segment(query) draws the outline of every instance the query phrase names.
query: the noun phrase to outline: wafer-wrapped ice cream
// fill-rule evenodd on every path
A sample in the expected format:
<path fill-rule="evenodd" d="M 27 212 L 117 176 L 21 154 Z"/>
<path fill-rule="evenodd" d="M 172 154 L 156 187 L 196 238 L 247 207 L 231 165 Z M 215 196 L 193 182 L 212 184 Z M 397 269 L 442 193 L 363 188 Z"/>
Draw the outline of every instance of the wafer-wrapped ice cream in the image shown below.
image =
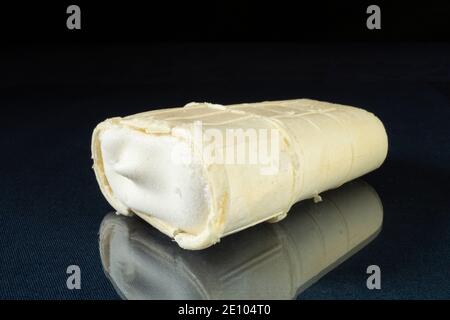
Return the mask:
<path fill-rule="evenodd" d="M 222 237 L 265 221 L 275 222 L 284 218 L 293 204 L 304 199 L 313 198 L 320 201 L 320 193 L 339 186 L 379 167 L 385 159 L 387 152 L 387 137 L 382 122 L 371 113 L 359 108 L 304 99 L 295 100 L 240 104 L 225 106 L 207 103 L 190 103 L 181 108 L 171 108 L 146 112 L 122 118 L 111 118 L 99 124 L 93 132 L 92 147 L 95 173 L 101 189 L 108 202 L 122 215 L 135 214 L 175 240 L 184 249 L 203 249 L 219 241 Z"/>

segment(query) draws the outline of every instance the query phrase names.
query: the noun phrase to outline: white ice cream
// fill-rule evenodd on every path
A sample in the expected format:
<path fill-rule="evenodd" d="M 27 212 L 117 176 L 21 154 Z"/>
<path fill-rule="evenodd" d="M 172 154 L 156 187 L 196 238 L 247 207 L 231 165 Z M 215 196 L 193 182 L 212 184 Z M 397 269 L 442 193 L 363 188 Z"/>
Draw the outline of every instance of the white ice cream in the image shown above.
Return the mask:
<path fill-rule="evenodd" d="M 196 250 L 205 248 L 218 242 L 223 237 L 250 227 L 264 221 L 277 222 L 285 217 L 294 203 L 309 198 L 320 200 L 320 193 L 338 187 L 379 167 L 385 159 L 388 151 L 388 139 L 383 123 L 373 114 L 360 108 L 306 99 L 239 104 L 224 106 L 207 103 L 190 103 L 183 107 L 154 110 L 125 117 L 110 118 L 97 125 L 92 135 L 92 154 L 95 174 L 101 190 L 108 202 L 121 214 L 135 213 L 159 230 L 174 239 L 182 248 Z M 236 162 L 219 161 L 211 164 L 202 157 L 210 153 L 214 146 L 214 153 L 233 151 L 237 154 L 239 145 L 246 147 L 243 143 L 227 143 L 227 134 L 238 130 L 243 135 L 256 136 L 257 144 L 250 145 L 258 154 L 256 164 L 250 161 Z M 194 153 L 201 161 L 176 161 L 181 142 L 188 141 L 192 135 L 194 145 L 185 144 L 186 154 Z M 270 154 L 271 166 L 264 162 L 265 157 L 264 146 L 270 146 Z M 216 142 L 225 137 L 225 144 L 207 144 L 211 135 Z M 196 148 L 197 131 L 201 136 L 202 147 Z"/>
<path fill-rule="evenodd" d="M 181 142 L 178 138 L 168 135 L 149 135 L 136 130 L 120 127 L 113 127 L 102 132 L 100 137 L 104 171 L 109 184 L 116 198 L 132 211 L 151 216 L 156 217 L 185 232 L 192 233 L 198 233 L 204 226 L 208 212 L 209 203 L 206 184 L 203 178 L 202 167 L 196 163 L 184 164 L 179 161 L 173 161 L 174 148 L 179 147 Z"/>

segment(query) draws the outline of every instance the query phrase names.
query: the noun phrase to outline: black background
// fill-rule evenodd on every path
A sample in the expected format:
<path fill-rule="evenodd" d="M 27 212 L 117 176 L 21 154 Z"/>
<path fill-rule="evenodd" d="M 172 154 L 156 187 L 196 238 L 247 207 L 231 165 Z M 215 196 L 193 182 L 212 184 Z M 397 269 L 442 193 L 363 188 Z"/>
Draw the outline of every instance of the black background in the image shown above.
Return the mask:
<path fill-rule="evenodd" d="M 59 1 L 55 3 L 47 2 L 15 2 L 2 4 L 0 26 L 2 41 L 9 43 L 33 42 L 82 43 L 116 42 L 125 43 L 135 42 L 144 43 L 159 41 L 244 41 L 278 41 L 338 42 L 349 41 L 377 42 L 394 41 L 450 41 L 450 7 L 446 1 L 341 1 L 282 1 L 129 1 L 125 2 L 107 1 Z M 66 27 L 66 8 L 72 4 L 78 4 L 82 10 L 82 29 L 72 33 Z M 366 9 L 371 4 L 379 5 L 382 9 L 382 29 L 375 32 L 365 28 L 367 16 Z"/>
<path fill-rule="evenodd" d="M 385 211 L 384 230 L 374 242 L 302 294 L 300 298 L 449 298 L 450 232 L 450 209 L 448 197 L 450 172 L 450 7 L 442 1 L 379 3 L 382 13 L 382 30 L 368 30 L 365 25 L 368 3 L 242 2 L 167 2 L 147 5 L 131 2 L 115 3 L 78 1 L 82 14 L 82 30 L 67 30 L 65 10 L 70 3 L 27 3 L 1 4 L 0 103 L 2 115 L 0 142 L 3 150 L 0 165 L 0 231 L 1 237 L 0 298 L 117 298 L 116 294 L 103 274 L 98 254 L 97 233 L 102 218 L 111 209 L 99 192 L 91 167 L 90 136 L 96 124 L 106 118 L 162 107 L 179 106 L 191 101 L 206 101 L 224 104 L 305 97 L 363 107 L 377 114 L 386 125 L 390 147 L 388 159 L 382 167 L 364 178 L 380 195 Z M 383 290 L 369 292 L 365 286 L 365 267 L 377 263 L 383 270 Z M 83 273 L 83 290 L 73 292 L 66 289 L 66 266 L 79 264 Z"/>

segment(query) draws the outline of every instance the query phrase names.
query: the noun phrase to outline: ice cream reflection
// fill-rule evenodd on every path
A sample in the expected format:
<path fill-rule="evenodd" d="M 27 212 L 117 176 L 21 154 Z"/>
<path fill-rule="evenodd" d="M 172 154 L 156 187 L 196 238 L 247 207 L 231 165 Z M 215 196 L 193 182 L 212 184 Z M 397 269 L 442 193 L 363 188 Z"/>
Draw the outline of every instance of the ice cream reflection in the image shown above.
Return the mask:
<path fill-rule="evenodd" d="M 381 202 L 376 192 L 365 182 L 358 180 L 346 184 L 338 189 L 327 192 L 322 195 L 323 202 L 304 201 L 295 205 L 285 220 L 274 224 L 265 223 L 222 239 L 221 243 L 201 251 L 190 251 L 181 249 L 167 237 L 138 219 L 109 214 L 104 218 L 100 230 L 100 253 L 105 272 L 122 298 L 131 299 L 291 299 L 345 259 L 364 246 L 377 235 L 382 225 L 383 211 Z"/>

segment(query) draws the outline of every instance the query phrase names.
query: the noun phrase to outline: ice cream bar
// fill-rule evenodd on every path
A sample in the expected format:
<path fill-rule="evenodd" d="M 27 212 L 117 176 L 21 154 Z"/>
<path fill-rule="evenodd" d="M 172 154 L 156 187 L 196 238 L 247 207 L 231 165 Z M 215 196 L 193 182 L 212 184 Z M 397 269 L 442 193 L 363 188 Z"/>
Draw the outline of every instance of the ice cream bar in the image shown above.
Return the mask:
<path fill-rule="evenodd" d="M 293 204 L 304 199 L 313 198 L 319 202 L 321 192 L 337 187 L 379 167 L 385 159 L 387 152 L 387 137 L 383 124 L 375 115 L 359 108 L 305 99 L 239 104 L 225 106 L 207 103 L 190 103 L 181 108 L 171 108 L 151 111 L 125 117 L 109 118 L 95 128 L 92 139 L 92 152 L 95 173 L 101 190 L 108 201 L 120 214 L 128 215 L 135 214 L 175 240 L 183 249 L 203 249 L 217 242 L 223 237 L 264 221 L 275 222 L 284 218 Z"/>

